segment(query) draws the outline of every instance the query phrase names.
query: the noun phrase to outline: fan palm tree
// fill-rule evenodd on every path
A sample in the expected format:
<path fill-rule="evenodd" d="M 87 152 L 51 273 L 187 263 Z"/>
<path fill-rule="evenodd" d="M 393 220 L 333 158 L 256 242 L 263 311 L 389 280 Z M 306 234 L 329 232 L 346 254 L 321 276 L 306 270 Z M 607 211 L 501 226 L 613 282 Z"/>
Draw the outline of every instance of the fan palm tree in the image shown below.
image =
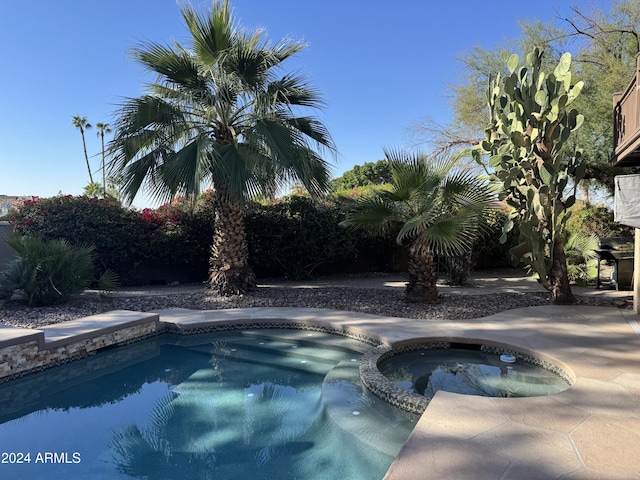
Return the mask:
<path fill-rule="evenodd" d="M 216 218 L 210 265 L 210 285 L 224 295 L 241 293 L 255 287 L 255 277 L 248 263 L 248 251 L 245 232 L 243 199 L 254 195 L 267 193 L 271 195 L 288 181 L 300 181 L 313 195 L 327 190 L 329 183 L 328 164 L 319 156 L 322 150 L 336 151 L 327 129 L 314 116 L 299 116 L 294 111 L 299 108 L 317 108 L 324 103 L 303 78 L 295 74 L 278 74 L 283 62 L 304 48 L 302 44 L 287 40 L 272 45 L 265 42 L 261 31 L 246 33 L 235 26 L 227 3 L 214 2 L 212 9 L 202 16 L 188 6 L 181 6 L 181 12 L 191 37 L 189 46 L 148 43 L 132 51 L 133 58 L 158 77 L 149 87 L 149 93 L 139 98 L 129 99 L 121 106 L 109 150 L 112 156 L 110 167 L 122 175 L 124 198 L 130 202 L 143 185 L 156 199 L 167 201 L 179 194 L 195 198 L 203 188 L 214 187 Z"/>
<path fill-rule="evenodd" d="M 109 124 L 99 122 L 95 125 L 98 130 L 97 135 L 101 140 L 102 151 L 101 149 L 102 156 L 102 181 L 103 197 L 106 198 L 106 190 L 105 165 L 105 148 L 104 137 L 105 133 L 111 133 L 111 129 Z"/>
<path fill-rule="evenodd" d="M 79 115 L 77 115 L 72 118 L 72 125 L 80 130 L 83 146 L 85 159 L 90 181 L 90 183 L 93 183 L 93 179 L 90 166 L 86 146 L 84 131 L 92 128 L 92 125 L 88 123 L 86 117 L 82 117 Z"/>
<path fill-rule="evenodd" d="M 442 159 L 431 162 L 425 155 L 386 151 L 386 156 L 391 165 L 393 179 L 391 191 L 378 190 L 367 196 L 356 199 L 346 199 L 348 212 L 344 225 L 362 228 L 375 233 L 398 231 L 397 242 L 409 247 L 408 282 L 405 295 L 407 301 L 415 302 L 438 303 L 437 283 L 437 274 L 434 263 L 434 254 L 458 254 L 470 250 L 473 243 L 486 228 L 488 215 L 496 206 L 491 187 L 480 181 L 470 172 L 455 168 L 457 158 Z"/>

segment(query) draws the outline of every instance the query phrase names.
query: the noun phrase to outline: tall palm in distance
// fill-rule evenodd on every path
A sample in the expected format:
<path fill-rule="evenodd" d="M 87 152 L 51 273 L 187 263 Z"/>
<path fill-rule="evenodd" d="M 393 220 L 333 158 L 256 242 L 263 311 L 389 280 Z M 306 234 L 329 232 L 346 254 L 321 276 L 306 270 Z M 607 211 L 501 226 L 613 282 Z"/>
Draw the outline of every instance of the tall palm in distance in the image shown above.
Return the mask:
<path fill-rule="evenodd" d="M 492 188 L 468 171 L 456 168 L 457 161 L 455 157 L 436 160 L 429 159 L 425 154 L 386 151 L 386 156 L 390 163 L 393 181 L 391 190 L 377 190 L 370 195 L 355 199 L 344 199 L 348 213 L 343 224 L 367 230 L 374 233 L 398 232 L 396 242 L 409 248 L 408 270 L 409 278 L 405 294 L 406 300 L 412 302 L 438 303 L 437 276 L 434 260 L 434 254 L 452 255 L 470 251 L 473 243 L 488 227 L 487 218 L 497 206 Z"/>
<path fill-rule="evenodd" d="M 98 130 L 96 133 L 101 140 L 101 147 L 102 161 L 101 165 L 102 171 L 102 177 L 103 197 L 106 198 L 107 194 L 107 190 L 105 171 L 105 145 L 104 138 L 105 134 L 111 133 L 112 131 L 108 123 L 97 122 L 95 125 Z"/>
<path fill-rule="evenodd" d="M 83 146 L 85 159 L 90 181 L 90 185 L 94 183 L 90 166 L 86 147 L 85 136 L 85 130 L 92 128 L 92 125 L 88 123 L 86 117 L 82 117 L 79 115 L 77 115 L 72 118 L 72 125 L 80 130 Z"/>
<path fill-rule="evenodd" d="M 323 151 L 335 152 L 335 147 L 325 126 L 316 117 L 297 114 L 298 110 L 316 109 L 324 104 L 320 97 L 301 75 L 280 72 L 283 62 L 303 49 L 303 44 L 288 40 L 272 45 L 264 41 L 262 31 L 245 32 L 236 27 L 227 2 L 214 2 L 211 10 L 202 16 L 187 4 L 180 9 L 191 36 L 189 46 L 175 44 L 171 47 L 155 43 L 147 43 L 132 51 L 133 58 L 157 77 L 145 96 L 126 100 L 121 106 L 114 127 L 114 138 L 109 144 L 111 170 L 122 175 L 124 200 L 131 201 L 142 187 L 158 200 L 168 201 L 178 194 L 195 198 L 203 187 L 214 187 L 215 228 L 210 261 L 210 285 L 223 295 L 236 294 L 255 288 L 256 280 L 248 261 L 243 202 L 247 197 L 259 194 L 271 195 L 288 182 L 299 180 L 312 195 L 328 190 L 329 183 L 328 163 L 319 155 Z"/>

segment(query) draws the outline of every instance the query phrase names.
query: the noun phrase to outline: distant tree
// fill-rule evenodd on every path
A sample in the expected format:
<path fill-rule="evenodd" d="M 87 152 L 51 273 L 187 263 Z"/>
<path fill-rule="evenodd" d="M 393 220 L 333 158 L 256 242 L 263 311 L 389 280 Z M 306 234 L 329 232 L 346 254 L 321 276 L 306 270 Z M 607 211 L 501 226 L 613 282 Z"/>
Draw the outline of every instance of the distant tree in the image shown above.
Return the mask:
<path fill-rule="evenodd" d="M 91 184 L 94 183 L 89 162 L 86 146 L 85 137 L 85 131 L 93 127 L 88 123 L 86 117 L 82 117 L 79 115 L 77 115 L 72 118 L 72 125 L 80 130 L 83 146 L 87 169 L 88 169 L 89 179 Z"/>
<path fill-rule="evenodd" d="M 575 59 L 573 73 L 584 81 L 585 86 L 580 96 L 576 99 L 575 106 L 585 117 L 584 125 L 571 136 L 566 146 L 570 151 L 579 145 L 586 165 L 583 190 L 587 192 L 588 184 L 605 185 L 611 194 L 614 189 L 613 179 L 615 175 L 628 172 L 628 169 L 613 168 L 609 161 L 613 144 L 613 113 L 612 98 L 613 94 L 624 90 L 632 79 L 636 68 L 636 58 L 640 50 L 640 3 L 634 0 L 613 1 L 609 12 L 593 9 L 588 11 L 578 6 L 572 7 L 569 15 L 558 18 L 560 27 L 524 24 L 522 33 L 533 43 L 545 46 L 545 52 L 553 49 L 552 61 L 557 62 L 563 51 L 570 51 Z M 585 200 L 590 200 L 587 193 Z"/>
<path fill-rule="evenodd" d="M 97 135 L 101 140 L 101 144 L 102 162 L 101 166 L 102 170 L 102 178 L 103 196 L 106 197 L 107 193 L 107 186 L 105 174 L 105 148 L 104 137 L 105 133 L 111 133 L 110 124 L 97 122 L 96 125 L 97 131 Z"/>
<path fill-rule="evenodd" d="M 122 202 L 124 198 L 122 193 L 123 179 L 121 174 L 113 173 L 107 176 L 106 183 L 106 195 L 111 198 L 119 202 Z"/>
<path fill-rule="evenodd" d="M 365 162 L 362 166 L 356 165 L 350 170 L 346 171 L 342 176 L 337 178 L 332 181 L 332 191 L 351 189 L 358 187 L 373 185 L 379 185 L 392 182 L 392 176 L 391 167 L 387 158 L 376 162 Z"/>
<path fill-rule="evenodd" d="M 484 136 L 483 132 L 488 120 L 485 91 L 489 76 L 498 72 L 507 73 L 500 57 L 502 51 L 528 52 L 540 45 L 545 51 L 542 68 L 546 70 L 557 64 L 563 52 L 570 52 L 573 58 L 572 73 L 582 78 L 586 85 L 574 105 L 585 117 L 584 125 L 564 144 L 569 153 L 579 144 L 586 166 L 583 189 L 587 200 L 589 185 L 603 185 L 612 193 L 614 176 L 629 170 L 610 167 L 609 159 L 613 143 L 613 114 L 612 97 L 615 92 L 623 91 L 634 75 L 637 55 L 640 51 L 640 2 L 633 0 L 614 1 L 609 12 L 594 9 L 588 11 L 582 7 L 572 7 L 566 15 L 559 15 L 553 22 L 545 23 L 536 20 L 521 22 L 521 35 L 491 50 L 478 45 L 460 57 L 462 68 L 459 81 L 448 86 L 455 118 L 451 125 L 439 126 L 428 118 L 417 123 L 413 129 L 417 137 L 435 143 L 439 149 L 453 148 L 458 149 L 465 143 L 471 146 L 480 142 Z"/>
<path fill-rule="evenodd" d="M 85 186 L 83 190 L 83 194 L 88 197 L 96 198 L 102 196 L 104 191 L 102 185 L 98 182 L 91 182 Z"/>

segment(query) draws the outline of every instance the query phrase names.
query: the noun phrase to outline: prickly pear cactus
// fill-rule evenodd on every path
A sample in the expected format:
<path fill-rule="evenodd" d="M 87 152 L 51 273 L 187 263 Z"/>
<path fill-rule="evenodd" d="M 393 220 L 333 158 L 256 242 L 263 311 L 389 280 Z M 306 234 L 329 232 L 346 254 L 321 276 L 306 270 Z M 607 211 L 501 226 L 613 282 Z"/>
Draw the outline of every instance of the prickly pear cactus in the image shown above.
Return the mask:
<path fill-rule="evenodd" d="M 584 174 L 586 165 L 581 162 L 579 151 L 566 154 L 563 148 L 569 137 L 583 122 L 583 116 L 571 105 L 583 88 L 582 80 L 572 85 L 571 54 L 564 53 L 553 73 L 547 75 L 541 70 L 543 51 L 537 48 L 526 56 L 525 66 L 521 66 L 518 55 L 502 52 L 510 75 L 491 79 L 487 97 L 490 113 L 490 125 L 485 131 L 485 140 L 475 147 L 472 153 L 475 159 L 487 169 L 491 179 L 502 185 L 502 198 L 513 208 L 503 227 L 503 242 L 517 220 L 520 226 L 521 243 L 516 249 L 524 263 L 539 275 L 540 282 L 553 293 L 556 303 L 568 303 L 573 301 L 566 272 L 566 262 L 561 236 L 570 213 L 569 209 L 575 201 L 576 186 Z M 488 167 L 484 163 L 488 155 Z M 569 194 L 564 193 L 570 185 Z"/>

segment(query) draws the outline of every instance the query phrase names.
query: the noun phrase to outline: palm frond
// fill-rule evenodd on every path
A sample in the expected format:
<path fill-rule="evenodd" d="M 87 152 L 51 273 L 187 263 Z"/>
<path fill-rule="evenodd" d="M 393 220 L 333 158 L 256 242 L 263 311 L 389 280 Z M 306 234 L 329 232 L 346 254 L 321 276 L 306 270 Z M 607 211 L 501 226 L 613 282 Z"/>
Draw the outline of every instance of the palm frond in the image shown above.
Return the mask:
<path fill-rule="evenodd" d="M 51 305 L 65 300 L 70 294 L 80 292 L 88 286 L 93 277 L 94 263 L 95 256 L 93 247 L 88 245 L 72 245 L 62 238 L 46 242 L 37 237 L 25 237 L 14 235 L 7 238 L 7 243 L 18 253 L 18 257 L 0 277 L 0 300 L 7 301 L 14 297 L 25 301 L 30 305 Z"/>
<path fill-rule="evenodd" d="M 200 75 L 200 71 L 198 65 L 189 53 L 181 49 L 177 51 L 165 46 L 155 43 L 150 42 L 132 50 L 130 54 L 135 60 L 149 70 L 158 74 L 159 82 L 162 84 L 168 82 L 173 85 L 196 91 L 202 92 L 206 91 L 206 80 Z"/>
<path fill-rule="evenodd" d="M 109 292 L 116 290 L 120 285 L 120 280 L 118 274 L 113 270 L 107 268 L 97 279 L 97 285 L 101 295 L 105 295 Z"/>
<path fill-rule="evenodd" d="M 305 78 L 299 75 L 290 74 L 284 76 L 277 80 L 271 82 L 266 86 L 265 93 L 265 97 L 271 106 L 276 106 L 280 104 L 288 106 L 303 106 L 316 108 L 325 104 L 324 101 L 317 91 L 310 86 Z"/>
<path fill-rule="evenodd" d="M 381 234 L 391 230 L 401 223 L 402 219 L 398 214 L 397 205 L 392 202 L 386 201 L 384 197 L 375 194 L 369 197 L 365 197 L 354 201 L 344 200 L 347 208 L 347 214 L 345 219 L 341 224 L 345 226 L 356 227 L 361 228 L 374 234 Z"/>
<path fill-rule="evenodd" d="M 286 166 L 295 161 L 299 146 L 304 145 L 304 141 L 300 134 L 284 123 L 273 117 L 268 118 L 256 118 L 251 128 L 245 132 L 247 136 L 255 137 L 251 140 L 256 143 L 260 143 L 263 147 L 272 157 L 275 162 Z"/>
<path fill-rule="evenodd" d="M 308 145 L 306 134 L 288 122 L 277 118 L 273 118 L 256 119 L 253 126 L 248 135 L 253 143 L 259 145 L 274 165 L 274 170 L 283 174 L 286 180 L 300 181 L 313 196 L 328 191 L 330 183 L 330 165 Z"/>
<path fill-rule="evenodd" d="M 262 87 L 266 81 L 268 75 L 267 62 L 269 55 L 269 51 L 258 47 L 251 42 L 246 40 L 236 42 L 233 49 L 231 49 L 221 63 L 221 67 L 227 72 L 232 73 L 245 85 L 252 89 Z"/>
<path fill-rule="evenodd" d="M 138 151 L 150 148 L 154 145 L 172 143 L 188 135 L 189 125 L 183 109 L 156 96 L 145 95 L 139 98 L 127 99 L 120 107 L 120 115 L 115 124 L 116 133 L 113 140 L 109 144 L 109 152 L 124 154 L 128 159 L 133 158 Z M 144 140 L 128 146 L 134 150 L 132 151 L 123 148 L 122 142 L 128 142 L 131 137 Z"/>
<path fill-rule="evenodd" d="M 405 219 L 404 223 L 398 234 L 398 243 L 402 243 L 405 239 L 410 238 L 414 239 L 422 234 L 426 230 L 436 223 L 437 220 L 441 213 L 440 210 L 434 209 L 424 209 L 422 212 L 416 215 L 411 215 L 410 218 Z"/>
<path fill-rule="evenodd" d="M 596 251 L 599 247 L 599 237 L 593 234 L 589 235 L 581 233 L 572 233 L 565 241 L 564 246 L 567 262 L 568 275 L 571 281 L 576 282 L 584 282 L 594 279 L 597 275 L 598 270 L 597 263 L 598 255 Z"/>
<path fill-rule="evenodd" d="M 118 169 L 121 175 L 121 184 L 123 199 L 126 203 L 131 203 L 142 186 L 148 182 L 152 182 L 152 179 L 157 175 L 156 170 L 159 156 L 163 156 L 160 152 L 154 151 L 145 155 L 141 156 L 134 161 L 120 163 L 124 166 Z"/>
<path fill-rule="evenodd" d="M 217 64 L 221 57 L 230 49 L 234 42 L 233 23 L 232 25 L 231 11 L 227 2 L 222 3 L 218 1 L 214 1 L 212 8 L 206 15 L 200 15 L 189 4 L 183 4 L 180 8 L 185 23 L 191 34 L 193 43 L 193 49 L 197 57 L 204 65 L 213 66 Z"/>
<path fill-rule="evenodd" d="M 247 163 L 251 161 L 253 153 L 238 144 L 231 143 L 224 145 L 216 145 L 212 152 L 211 164 L 212 174 L 212 179 L 217 189 L 223 189 L 225 194 L 231 196 L 232 199 L 236 201 L 242 200 L 245 194 L 245 189 L 251 176 L 251 172 L 247 169 Z"/>
<path fill-rule="evenodd" d="M 408 200 L 420 197 L 425 197 L 431 195 L 439 184 L 444 175 L 434 169 L 430 169 L 427 157 L 423 154 L 419 153 L 412 153 L 404 154 L 398 151 L 385 150 L 385 154 L 390 163 L 394 187 L 394 192 L 400 197 Z"/>
<path fill-rule="evenodd" d="M 228 2 L 215 1 L 208 12 L 200 14 L 186 4 L 180 9 L 192 41 L 186 49 L 177 43 L 171 47 L 152 42 L 141 45 L 132 52 L 135 59 L 147 69 L 158 74 L 157 81 L 148 86 L 150 94 L 134 99 L 127 99 L 120 107 L 113 140 L 109 144 L 109 171 L 123 174 L 128 200 L 132 199 L 141 188 L 147 189 L 153 197 L 165 200 L 178 193 L 198 193 L 201 183 L 213 181 L 222 190 L 238 199 L 257 192 L 273 192 L 287 180 L 300 180 L 314 194 L 325 190 L 329 185 L 328 164 L 319 154 L 325 149 L 335 155 L 336 149 L 327 129 L 315 117 L 295 115 L 295 108 L 318 108 L 324 104 L 320 96 L 300 74 L 280 74 L 281 62 L 304 48 L 303 44 L 285 39 L 273 46 L 264 41 L 262 30 L 246 33 L 234 25 Z"/>
<path fill-rule="evenodd" d="M 307 45 L 301 42 L 295 41 L 288 38 L 284 38 L 279 42 L 274 45 L 271 49 L 274 58 L 277 63 L 273 63 L 271 67 L 277 66 L 285 60 L 294 55 L 305 49 Z"/>
<path fill-rule="evenodd" d="M 476 235 L 477 231 L 473 222 L 461 222 L 462 218 L 455 216 L 454 217 L 444 218 L 432 223 L 422 234 L 422 240 L 428 243 L 435 253 L 446 255 L 453 255 L 460 254 L 471 251 L 472 246 L 477 237 Z"/>
<path fill-rule="evenodd" d="M 329 190 L 331 181 L 330 167 L 328 163 L 313 150 L 306 147 L 300 147 L 296 156 L 296 162 L 292 162 L 288 170 L 291 174 L 292 179 L 300 181 L 309 193 L 314 197 L 319 196 Z"/>
<path fill-rule="evenodd" d="M 314 117 L 295 117 L 287 120 L 287 124 L 293 129 L 297 130 L 313 141 L 318 149 L 326 148 L 332 153 L 336 153 L 337 149 L 329 132 L 324 125 L 324 124 Z"/>
<path fill-rule="evenodd" d="M 172 196 L 179 194 L 186 196 L 199 196 L 202 182 L 209 174 L 211 170 L 210 151 L 210 147 L 211 143 L 206 136 L 200 136 L 186 145 L 175 153 L 171 153 L 167 155 L 161 165 L 158 166 L 158 173 L 159 183 L 165 185 L 170 191 Z"/>

